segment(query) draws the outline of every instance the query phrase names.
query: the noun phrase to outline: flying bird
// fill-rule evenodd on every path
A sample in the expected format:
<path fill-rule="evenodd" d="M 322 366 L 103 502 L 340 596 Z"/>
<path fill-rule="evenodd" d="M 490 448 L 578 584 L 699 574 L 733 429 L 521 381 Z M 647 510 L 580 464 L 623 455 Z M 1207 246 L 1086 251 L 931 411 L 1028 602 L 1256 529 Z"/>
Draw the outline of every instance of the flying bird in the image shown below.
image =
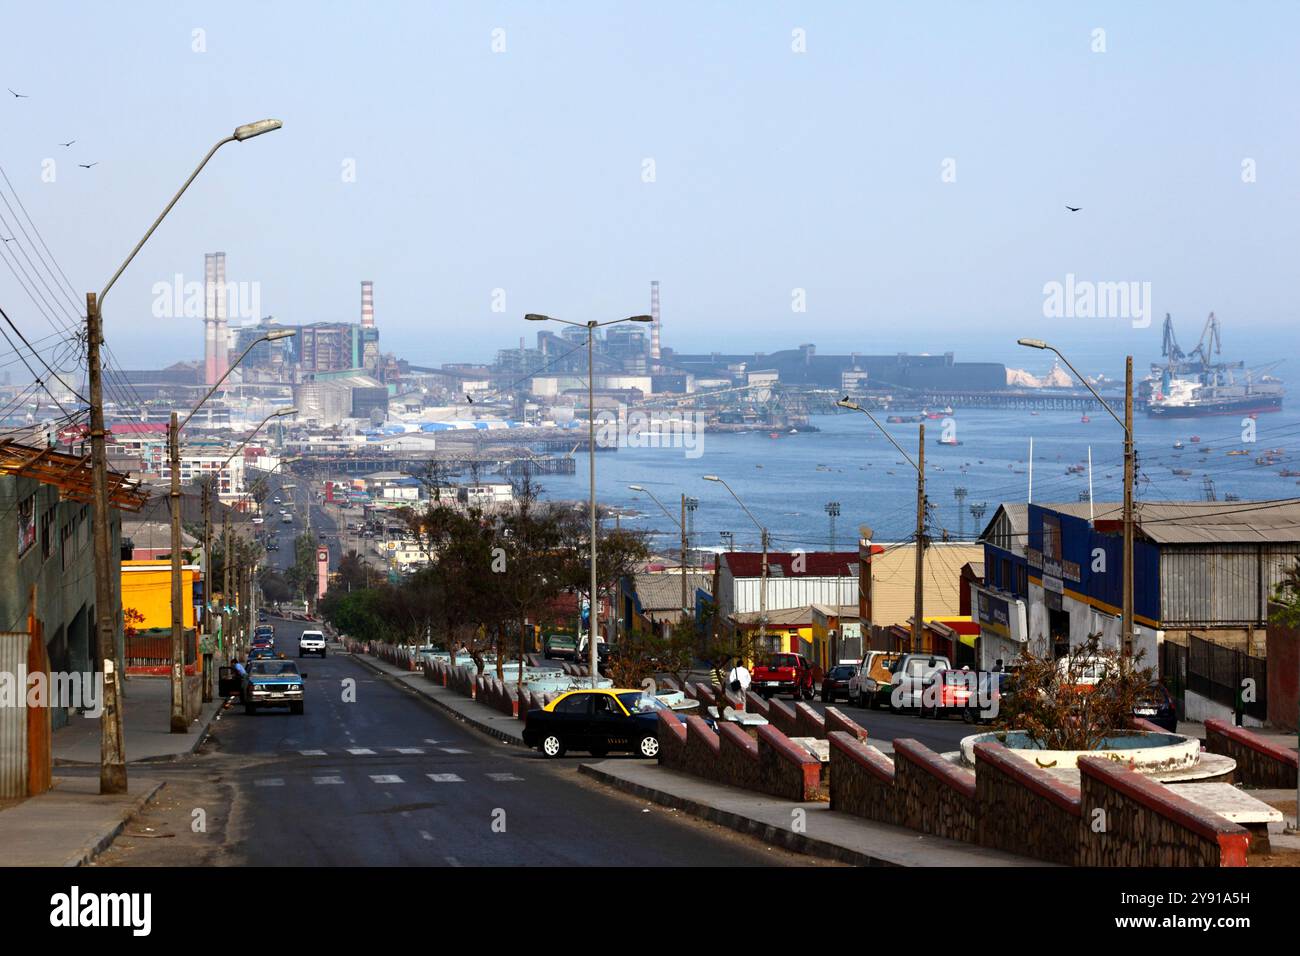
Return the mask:
<path fill-rule="evenodd" d="M 89 169 L 98 164 L 98 161 L 88 164 L 77 164 L 82 168 Z"/>
<path fill-rule="evenodd" d="M 472 404 L 473 403 L 473 399 L 467 394 L 465 396 L 468 403 Z"/>
<path fill-rule="evenodd" d="M 10 93 L 16 98 L 29 98 L 28 94 L 23 94 L 15 92 L 11 88 L 7 88 Z"/>
<path fill-rule="evenodd" d="M 1081 207 L 1073 207 L 1066 204 L 1066 209 L 1071 212 L 1075 212 L 1080 211 Z"/>
<path fill-rule="evenodd" d="M 58 144 L 64 147 L 69 147 L 77 141 L 75 139 L 65 143 Z"/>

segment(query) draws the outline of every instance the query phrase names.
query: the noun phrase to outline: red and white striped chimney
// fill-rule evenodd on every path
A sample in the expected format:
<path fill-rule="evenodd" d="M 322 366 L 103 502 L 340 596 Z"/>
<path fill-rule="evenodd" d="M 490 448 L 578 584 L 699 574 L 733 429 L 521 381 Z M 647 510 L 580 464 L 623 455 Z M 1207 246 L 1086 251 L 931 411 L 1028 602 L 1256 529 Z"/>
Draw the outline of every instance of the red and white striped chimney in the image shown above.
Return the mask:
<path fill-rule="evenodd" d="M 369 280 L 362 280 L 361 285 L 361 328 L 374 328 L 373 288 L 373 282 Z"/>
<path fill-rule="evenodd" d="M 660 346 L 660 305 L 659 284 L 658 280 L 651 280 L 651 314 L 653 321 L 651 331 L 650 348 L 652 363 L 657 364 L 661 359 Z"/>
<path fill-rule="evenodd" d="M 215 254 L 205 254 L 204 281 L 204 367 L 205 383 L 210 386 L 215 384 L 218 377 L 216 357 L 216 330 L 215 326 L 216 310 L 216 271 Z"/>
<path fill-rule="evenodd" d="M 215 291 L 216 295 L 215 310 L 216 360 L 217 381 L 229 370 L 229 334 L 227 324 L 226 254 L 222 252 L 214 253 L 216 273 Z"/>

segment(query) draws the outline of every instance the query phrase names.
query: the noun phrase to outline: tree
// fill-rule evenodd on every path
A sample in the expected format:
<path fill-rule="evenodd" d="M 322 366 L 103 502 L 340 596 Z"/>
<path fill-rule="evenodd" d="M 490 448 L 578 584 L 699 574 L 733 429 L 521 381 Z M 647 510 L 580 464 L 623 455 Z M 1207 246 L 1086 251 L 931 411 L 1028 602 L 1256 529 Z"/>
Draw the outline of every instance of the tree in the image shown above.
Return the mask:
<path fill-rule="evenodd" d="M 1274 590 L 1269 617 L 1270 623 L 1292 628 L 1300 628 L 1300 558 L 1284 572 L 1282 579 Z"/>
<path fill-rule="evenodd" d="M 1023 663 L 1012 677 L 1012 685 L 997 702 L 998 711 L 994 721 L 995 730 L 1022 730 L 1046 750 L 1095 750 L 1106 735 L 1131 727 L 1134 710 L 1154 679 L 1151 667 L 1141 667 L 1143 652 L 1128 656 L 1117 648 L 1101 646 L 1099 634 L 1094 634 L 1059 660 L 1025 651 L 1022 656 Z M 1100 677 L 1095 684 L 1089 684 L 1089 672 L 1100 670 Z"/>

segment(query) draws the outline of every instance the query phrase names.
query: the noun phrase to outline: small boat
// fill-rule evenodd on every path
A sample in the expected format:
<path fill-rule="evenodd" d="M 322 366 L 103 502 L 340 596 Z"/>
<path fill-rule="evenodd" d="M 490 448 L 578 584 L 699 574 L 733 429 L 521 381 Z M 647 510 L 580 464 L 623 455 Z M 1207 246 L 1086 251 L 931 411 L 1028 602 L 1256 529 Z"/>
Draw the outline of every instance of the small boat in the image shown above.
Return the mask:
<path fill-rule="evenodd" d="M 1186 477 L 1191 475 L 1194 473 L 1190 470 L 1176 468 L 1172 470 L 1173 475 Z"/>
<path fill-rule="evenodd" d="M 955 438 L 939 438 L 938 443 L 942 445 L 955 446 L 963 444 Z"/>
<path fill-rule="evenodd" d="M 1085 414 L 1081 416 L 1080 423 L 1090 423 L 1090 417 Z"/>
<path fill-rule="evenodd" d="M 1249 450 L 1239 449 L 1237 450 L 1231 450 L 1226 453 L 1229 456 L 1245 456 L 1249 455 Z"/>
<path fill-rule="evenodd" d="M 1184 448 L 1184 444 L 1180 439 L 1174 442 L 1172 447 L 1175 449 L 1180 449 Z"/>
<path fill-rule="evenodd" d="M 1192 435 L 1189 440 L 1193 443 L 1199 443 L 1201 440 L 1200 436 L 1196 435 Z"/>
<path fill-rule="evenodd" d="M 1031 411 L 1030 414 L 1032 416 L 1036 416 L 1039 414 L 1038 411 Z"/>
<path fill-rule="evenodd" d="M 1240 496 L 1235 493 L 1229 492 L 1224 495 L 1224 502 L 1236 502 L 1240 501 Z"/>
<path fill-rule="evenodd" d="M 774 431 L 769 433 L 769 438 L 776 439 L 780 437 L 781 433 Z"/>
<path fill-rule="evenodd" d="M 1283 477 L 1300 477 L 1300 471 L 1289 469 L 1283 469 L 1278 473 Z"/>

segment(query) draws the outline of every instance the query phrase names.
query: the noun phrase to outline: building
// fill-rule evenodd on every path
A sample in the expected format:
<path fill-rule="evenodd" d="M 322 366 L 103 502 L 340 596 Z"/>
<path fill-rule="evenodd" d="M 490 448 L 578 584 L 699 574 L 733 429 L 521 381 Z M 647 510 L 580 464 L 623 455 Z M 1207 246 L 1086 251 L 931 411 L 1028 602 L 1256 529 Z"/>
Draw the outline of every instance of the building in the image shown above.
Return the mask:
<path fill-rule="evenodd" d="M 652 630 L 664 630 L 683 620 L 682 595 L 682 575 L 680 570 L 653 572 L 641 572 L 625 577 L 621 583 L 620 616 L 623 628 L 631 633 Z M 709 589 L 713 584 L 712 575 L 688 571 L 686 575 L 688 607 L 694 611 L 700 600 L 710 599 Z"/>
<path fill-rule="evenodd" d="M 121 591 L 123 608 L 132 610 L 142 616 L 135 626 L 140 630 L 166 630 L 169 635 L 172 624 L 171 611 L 171 560 L 147 560 L 125 560 L 121 562 Z M 182 594 L 194 595 L 197 581 L 202 577 L 198 565 L 182 565 Z M 190 630 L 195 626 L 195 606 L 198 602 L 193 599 L 184 603 L 182 610 L 183 627 Z"/>
<path fill-rule="evenodd" d="M 893 650 L 910 647 L 910 640 L 899 643 L 895 627 L 907 626 L 914 616 L 915 606 L 916 548 L 913 542 L 875 544 L 859 540 L 860 585 L 854 597 L 870 649 Z M 982 557 L 985 549 L 979 543 L 929 542 L 925 548 L 923 570 L 923 620 L 962 614 L 961 578 L 963 566 Z"/>
<path fill-rule="evenodd" d="M 768 568 L 766 586 L 767 636 L 770 650 L 812 653 L 813 605 L 840 606 L 858 603 L 859 573 L 859 555 L 852 552 L 774 552 L 767 555 Z M 761 623 L 760 605 L 764 589 L 761 552 L 727 552 L 720 553 L 715 573 L 714 592 L 719 620 L 727 626 L 756 631 Z"/>

